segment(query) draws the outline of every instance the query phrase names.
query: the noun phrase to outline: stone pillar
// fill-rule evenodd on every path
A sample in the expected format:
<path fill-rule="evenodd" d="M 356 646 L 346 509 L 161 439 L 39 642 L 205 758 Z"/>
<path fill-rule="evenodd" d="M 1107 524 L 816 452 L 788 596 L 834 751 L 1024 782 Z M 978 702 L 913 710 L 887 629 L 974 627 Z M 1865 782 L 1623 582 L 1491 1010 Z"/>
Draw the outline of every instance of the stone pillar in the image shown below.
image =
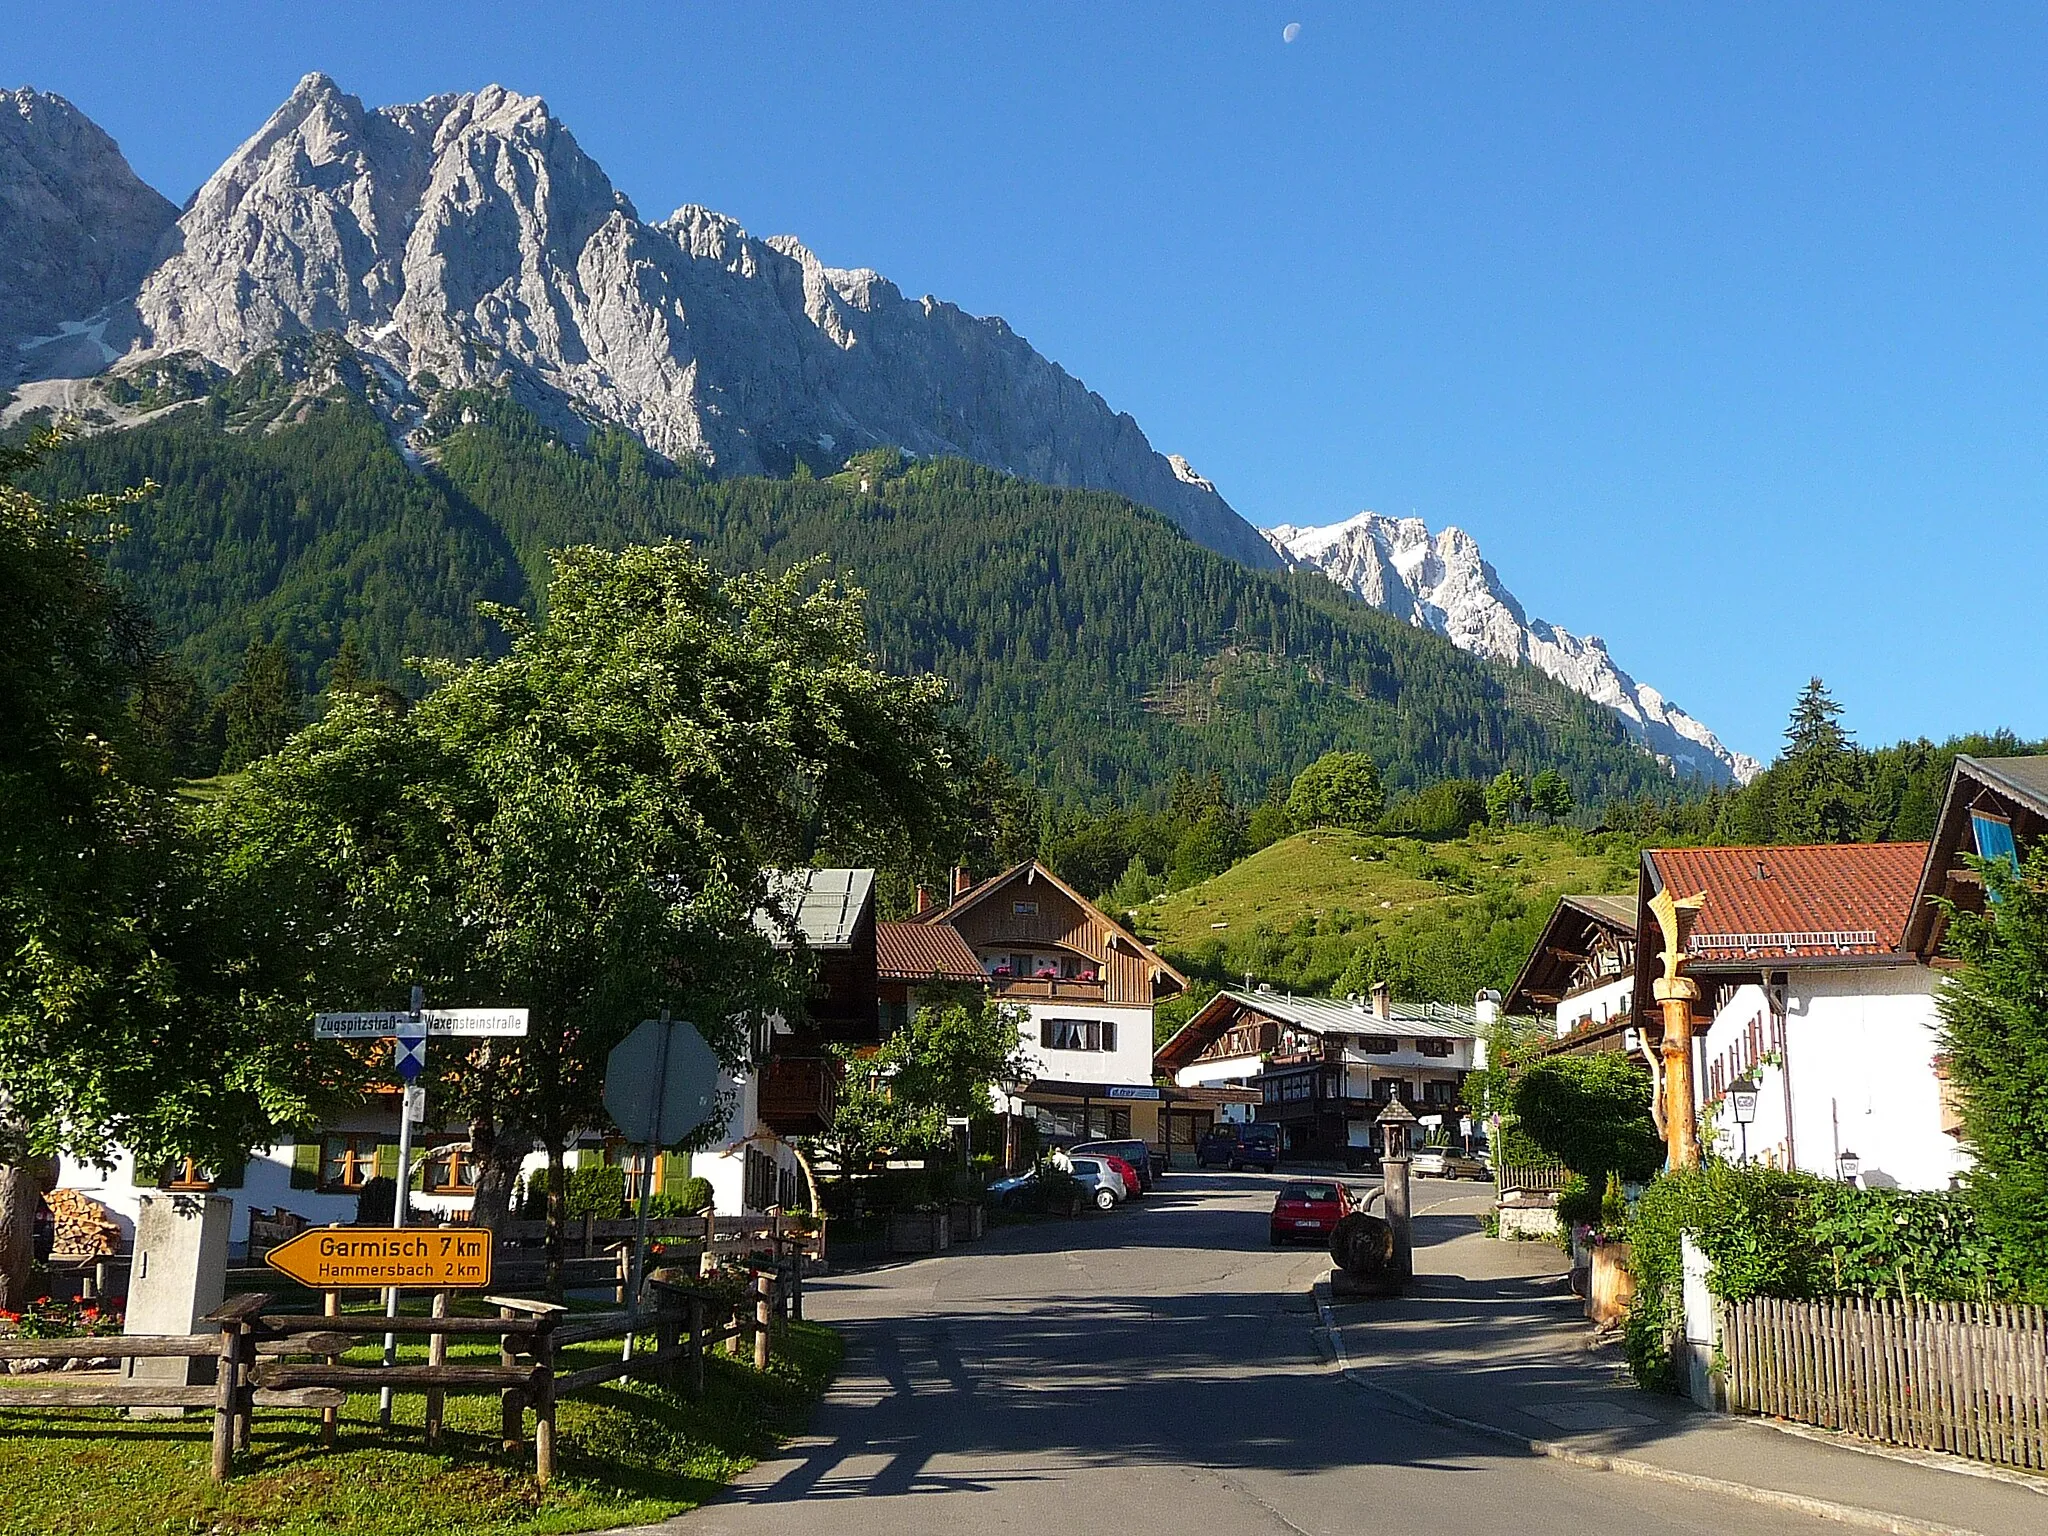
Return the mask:
<path fill-rule="evenodd" d="M 1698 1406 L 1711 1410 L 1725 1410 L 1726 1396 L 1724 1373 L 1715 1362 L 1719 1346 L 1718 1305 L 1707 1284 L 1711 1263 L 1688 1232 L 1682 1235 L 1683 1314 L 1682 1359 L 1685 1391 Z"/>
<path fill-rule="evenodd" d="M 199 1320 L 223 1304 L 233 1201 L 226 1196 L 152 1191 L 140 1197 L 124 1333 L 134 1335 L 178 1335 L 199 1332 Z M 177 1358 L 146 1358 L 126 1360 L 123 1373 L 128 1379 L 166 1385 L 192 1385 L 195 1368 L 204 1369 L 210 1362 Z M 173 1410 L 130 1410 L 135 1416 L 180 1413 Z"/>

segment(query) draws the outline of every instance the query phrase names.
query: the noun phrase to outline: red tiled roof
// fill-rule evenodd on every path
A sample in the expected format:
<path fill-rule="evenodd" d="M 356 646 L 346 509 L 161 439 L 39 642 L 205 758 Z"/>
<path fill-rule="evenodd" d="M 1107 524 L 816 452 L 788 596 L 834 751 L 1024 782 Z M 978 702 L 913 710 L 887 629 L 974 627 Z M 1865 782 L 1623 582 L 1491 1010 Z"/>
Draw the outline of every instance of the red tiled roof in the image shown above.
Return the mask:
<path fill-rule="evenodd" d="M 1651 850 L 1647 855 L 1661 884 L 1680 899 L 1704 891 L 1708 898 L 1692 929 L 1689 948 L 1703 962 L 1761 956 L 1829 953 L 1878 954 L 1898 949 L 1929 846 L 1925 842 Z"/>
<path fill-rule="evenodd" d="M 877 967 L 880 978 L 892 980 L 932 980 L 983 981 L 986 976 L 980 961 L 957 930 L 946 923 L 881 921 L 876 924 Z"/>

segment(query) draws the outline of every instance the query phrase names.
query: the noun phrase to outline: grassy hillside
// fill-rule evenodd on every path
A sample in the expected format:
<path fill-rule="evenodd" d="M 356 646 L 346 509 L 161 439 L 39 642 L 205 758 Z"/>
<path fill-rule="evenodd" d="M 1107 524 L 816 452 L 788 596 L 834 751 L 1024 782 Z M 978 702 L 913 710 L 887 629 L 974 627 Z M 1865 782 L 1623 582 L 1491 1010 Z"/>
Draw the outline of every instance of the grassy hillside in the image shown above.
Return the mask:
<path fill-rule="evenodd" d="M 353 634 L 373 674 L 404 681 L 406 656 L 471 654 L 496 642 L 474 613 L 478 598 L 532 605 L 545 584 L 550 548 L 685 538 L 723 569 L 776 568 L 813 558 L 867 590 L 872 641 L 885 666 L 946 676 L 980 739 L 1057 803 L 1154 802 L 1177 774 L 1220 773 L 1245 802 L 1333 746 L 1371 751 L 1393 787 L 1557 766 L 1587 805 L 1672 786 L 1653 760 L 1629 743 L 1614 716 L 1530 670 L 1498 668 L 1343 595 L 1319 577 L 1249 570 L 1190 541 L 1164 517 L 1111 495 L 1037 485 L 956 461 L 870 464 L 827 480 L 709 479 L 656 460 L 623 434 L 599 432 L 575 448 L 507 401 L 469 394 L 435 402 L 431 462 L 409 465 L 346 378 L 320 399 L 300 399 L 253 365 L 244 379 L 195 383 L 213 393 L 156 421 L 74 443 L 36 481 L 46 495 L 158 483 L 112 558 L 180 654 L 216 691 L 229 680 L 251 638 L 283 641 L 315 688 L 345 634 Z"/>
<path fill-rule="evenodd" d="M 1508 988 L 1561 893 L 1633 891 L 1638 849 L 1625 835 L 1556 828 L 1477 829 L 1465 839 L 1438 842 L 1337 831 L 1300 833 L 1261 850 L 1215 878 L 1148 903 L 1136 913 L 1137 930 L 1190 973 L 1212 983 L 1237 984 L 1246 974 L 1292 991 L 1341 995 L 1386 979 L 1400 999 L 1467 1001 L 1482 987 Z"/>

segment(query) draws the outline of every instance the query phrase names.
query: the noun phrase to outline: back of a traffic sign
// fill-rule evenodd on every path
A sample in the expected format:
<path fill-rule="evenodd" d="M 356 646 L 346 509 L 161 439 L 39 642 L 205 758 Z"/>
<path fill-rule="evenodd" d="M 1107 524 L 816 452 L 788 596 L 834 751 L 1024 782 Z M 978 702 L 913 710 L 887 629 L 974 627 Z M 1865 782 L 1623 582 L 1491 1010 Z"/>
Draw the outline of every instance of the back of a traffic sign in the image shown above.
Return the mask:
<path fill-rule="evenodd" d="M 609 1054 L 603 1103 L 623 1134 L 633 1143 L 672 1145 L 706 1122 L 717 1109 L 720 1062 L 694 1026 L 684 1021 L 645 1020 Z"/>

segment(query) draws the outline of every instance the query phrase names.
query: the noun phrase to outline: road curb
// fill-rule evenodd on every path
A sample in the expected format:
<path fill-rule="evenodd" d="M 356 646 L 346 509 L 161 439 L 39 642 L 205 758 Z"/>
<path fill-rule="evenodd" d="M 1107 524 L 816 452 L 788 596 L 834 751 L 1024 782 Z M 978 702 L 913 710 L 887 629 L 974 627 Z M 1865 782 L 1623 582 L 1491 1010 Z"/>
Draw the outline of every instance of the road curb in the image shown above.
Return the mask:
<path fill-rule="evenodd" d="M 1637 1459 L 1587 1451 L 1559 1442 L 1533 1438 L 1500 1426 L 1454 1414 L 1373 1379 L 1370 1372 L 1350 1363 L 1328 1306 L 1326 1283 L 1314 1286 L 1315 1302 L 1340 1374 L 1352 1384 L 1389 1399 L 1425 1418 L 1580 1468 L 1625 1475 L 1700 1492 L 1716 1493 L 1758 1504 L 1896 1536 L 1983 1536 L 1974 1530 L 1829 1500 L 1673 1469 Z"/>

